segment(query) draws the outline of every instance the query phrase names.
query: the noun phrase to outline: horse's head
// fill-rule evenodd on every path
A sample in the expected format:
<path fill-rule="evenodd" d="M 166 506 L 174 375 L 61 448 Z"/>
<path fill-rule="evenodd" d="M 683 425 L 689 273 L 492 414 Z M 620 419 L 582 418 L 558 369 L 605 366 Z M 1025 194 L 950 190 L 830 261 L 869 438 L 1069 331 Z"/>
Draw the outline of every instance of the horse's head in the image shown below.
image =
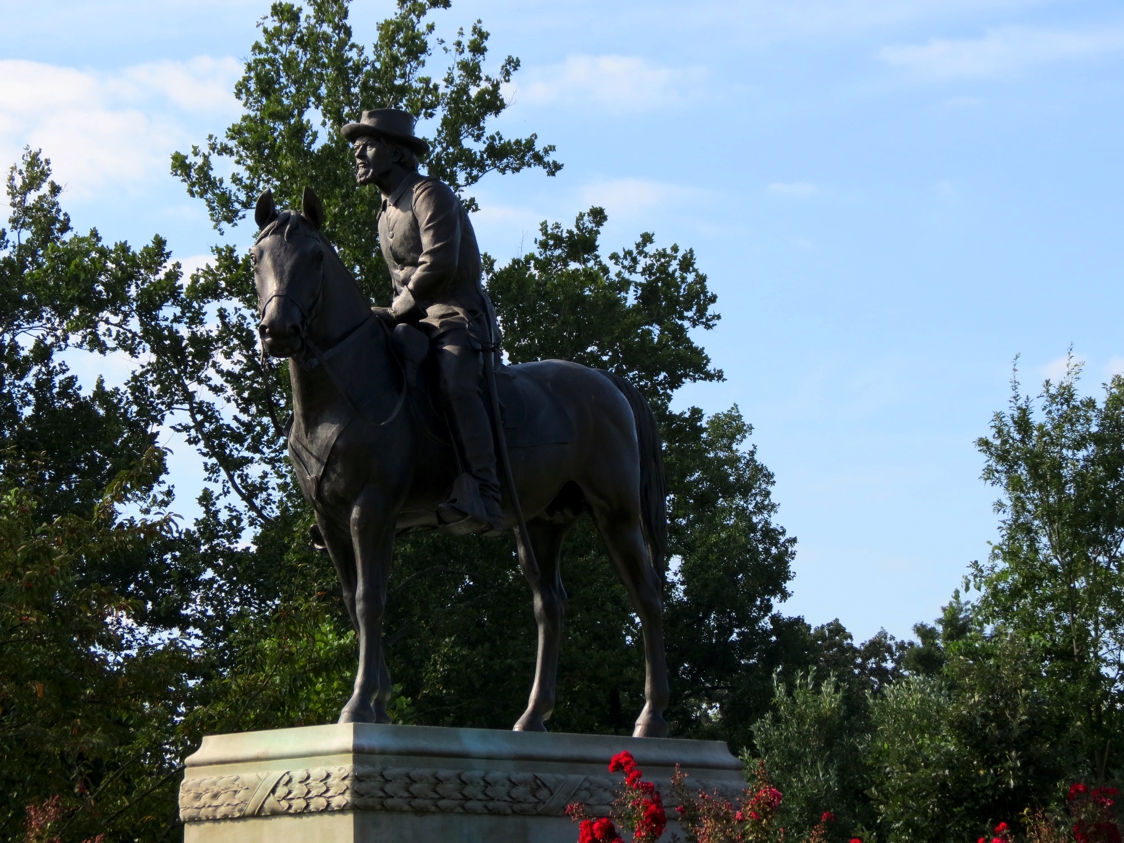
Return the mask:
<path fill-rule="evenodd" d="M 277 210 L 270 190 L 266 190 L 257 201 L 254 217 L 261 231 L 251 251 L 260 320 L 258 329 L 265 352 L 276 357 L 291 357 L 301 350 L 311 325 L 320 310 L 324 293 L 325 254 L 327 247 L 319 232 L 324 216 L 322 204 L 310 187 L 305 189 L 301 213 Z"/>

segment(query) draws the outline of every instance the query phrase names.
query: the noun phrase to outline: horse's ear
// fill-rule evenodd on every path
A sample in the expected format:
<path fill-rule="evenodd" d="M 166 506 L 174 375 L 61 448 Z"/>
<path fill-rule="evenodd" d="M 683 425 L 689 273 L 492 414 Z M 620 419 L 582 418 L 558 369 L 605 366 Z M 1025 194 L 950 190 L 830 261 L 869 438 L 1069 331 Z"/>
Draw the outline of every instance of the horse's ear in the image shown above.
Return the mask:
<path fill-rule="evenodd" d="M 278 215 L 274 200 L 271 189 L 266 189 L 259 197 L 256 203 L 255 210 L 255 222 L 261 230 Z"/>
<path fill-rule="evenodd" d="M 303 194 L 302 203 L 302 215 L 312 224 L 315 229 L 319 230 L 323 224 L 325 216 L 323 206 L 320 199 L 311 187 L 306 187 Z"/>

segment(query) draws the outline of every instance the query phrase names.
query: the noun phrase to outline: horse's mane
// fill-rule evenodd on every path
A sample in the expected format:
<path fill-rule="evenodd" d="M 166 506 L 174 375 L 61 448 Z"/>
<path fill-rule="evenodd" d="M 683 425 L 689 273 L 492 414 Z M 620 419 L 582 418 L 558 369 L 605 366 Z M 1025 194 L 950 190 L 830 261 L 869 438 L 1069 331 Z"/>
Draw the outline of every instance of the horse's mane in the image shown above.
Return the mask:
<path fill-rule="evenodd" d="M 290 233 L 307 234 L 322 239 L 318 230 L 300 213 L 289 210 L 280 210 L 276 217 L 262 228 L 255 240 L 255 244 L 267 237 L 280 232 L 288 241 Z"/>

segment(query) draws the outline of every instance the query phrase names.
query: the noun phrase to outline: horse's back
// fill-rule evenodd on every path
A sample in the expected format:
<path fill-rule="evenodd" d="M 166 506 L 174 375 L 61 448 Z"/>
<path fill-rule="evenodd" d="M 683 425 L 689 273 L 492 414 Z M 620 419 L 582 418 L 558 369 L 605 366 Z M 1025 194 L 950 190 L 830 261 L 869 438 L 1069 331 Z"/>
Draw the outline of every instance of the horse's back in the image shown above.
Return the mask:
<path fill-rule="evenodd" d="M 572 442 L 587 432 L 590 426 L 605 422 L 620 421 L 632 427 L 632 415 L 626 399 L 606 373 L 574 362 L 562 360 L 545 360 L 503 367 L 496 372 L 505 431 L 510 447 L 531 447 L 543 444 L 556 444 Z"/>
<path fill-rule="evenodd" d="M 498 388 L 501 399 L 509 389 L 508 397 L 525 403 L 526 415 L 521 419 L 516 415 L 523 410 L 516 406 L 508 422 L 505 409 L 505 437 L 514 453 L 524 452 L 528 458 L 532 449 L 552 452 L 554 456 L 541 455 L 548 463 L 560 458 L 567 466 L 571 479 L 599 474 L 611 465 L 624 470 L 625 476 L 631 475 L 639 459 L 637 419 L 627 397 L 606 372 L 563 360 L 546 360 L 503 368 L 501 378 L 507 385 Z M 564 443 L 562 451 L 549 446 Z"/>

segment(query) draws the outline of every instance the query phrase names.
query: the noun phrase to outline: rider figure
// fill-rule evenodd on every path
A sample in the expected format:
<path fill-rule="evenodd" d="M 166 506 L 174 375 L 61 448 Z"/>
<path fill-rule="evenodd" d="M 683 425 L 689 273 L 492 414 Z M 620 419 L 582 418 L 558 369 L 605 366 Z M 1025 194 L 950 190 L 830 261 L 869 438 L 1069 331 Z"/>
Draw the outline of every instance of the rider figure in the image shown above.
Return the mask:
<path fill-rule="evenodd" d="M 388 322 L 413 324 L 427 334 L 437 363 L 439 390 L 448 413 L 462 467 L 449 499 L 438 507 L 438 518 L 449 531 L 460 534 L 500 530 L 503 521 L 492 431 L 481 393 L 482 349 L 490 349 L 498 335 L 491 303 L 481 285 L 481 260 L 476 238 L 467 214 L 455 193 L 437 178 L 418 174 L 418 156 L 428 153 L 428 142 L 414 135 L 415 117 L 397 108 L 365 110 L 359 122 L 345 125 L 341 133 L 353 144 L 359 184 L 374 184 L 383 196 L 378 223 L 379 242 L 393 282 L 395 297 L 389 310 L 376 309 Z"/>

